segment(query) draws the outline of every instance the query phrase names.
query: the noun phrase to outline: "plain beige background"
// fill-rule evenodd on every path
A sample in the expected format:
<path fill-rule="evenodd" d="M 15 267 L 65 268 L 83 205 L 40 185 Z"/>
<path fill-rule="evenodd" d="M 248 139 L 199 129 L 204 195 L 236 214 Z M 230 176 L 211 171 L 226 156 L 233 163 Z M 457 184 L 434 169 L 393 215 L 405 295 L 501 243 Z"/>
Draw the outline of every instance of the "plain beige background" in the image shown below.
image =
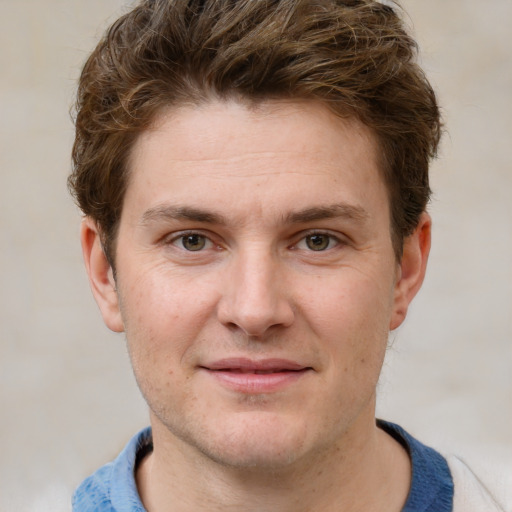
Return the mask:
<path fill-rule="evenodd" d="M 78 238 L 79 214 L 68 195 L 65 182 L 69 169 L 72 126 L 68 113 L 80 67 L 105 26 L 125 10 L 128 3 L 120 0 L 0 0 L 0 368 L 0 511 L 67 511 L 72 489 L 91 472 L 115 456 L 130 437 L 147 423 L 147 413 L 132 378 L 122 335 L 114 335 L 104 327 L 90 294 L 82 265 Z M 433 167 L 432 180 L 435 193 L 431 208 L 434 219 L 434 244 L 427 280 L 404 327 L 392 336 L 393 342 L 379 389 L 379 416 L 402 424 L 420 439 L 443 450 L 460 454 L 492 484 L 512 484 L 512 162 L 512 46 L 509 29 L 512 21 L 511 0 L 403 0 L 422 50 L 422 61 L 444 107 L 447 131 L 439 160 Z"/>

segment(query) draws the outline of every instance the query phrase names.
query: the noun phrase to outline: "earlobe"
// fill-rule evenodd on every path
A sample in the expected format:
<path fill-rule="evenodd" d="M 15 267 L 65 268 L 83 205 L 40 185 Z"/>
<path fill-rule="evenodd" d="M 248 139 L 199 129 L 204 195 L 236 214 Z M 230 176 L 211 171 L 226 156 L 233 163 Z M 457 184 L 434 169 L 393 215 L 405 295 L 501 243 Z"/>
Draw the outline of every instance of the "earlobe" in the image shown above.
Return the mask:
<path fill-rule="evenodd" d="M 420 288 L 424 280 L 431 242 L 431 218 L 425 211 L 421 216 L 418 225 L 412 234 L 404 240 L 403 255 L 397 273 L 397 279 L 395 284 L 394 299 L 394 305 L 390 323 L 390 330 L 393 330 L 400 326 L 405 319 L 409 305 Z"/>
<path fill-rule="evenodd" d="M 105 255 L 101 241 L 99 230 L 95 222 L 90 217 L 85 217 L 82 222 L 80 235 L 81 239 L 83 257 L 89 279 L 92 292 L 103 317 L 104 321 L 108 328 L 115 332 L 123 332 L 124 328 L 119 307 L 119 301 L 116 289 L 116 284 L 113 275 L 112 269 Z"/>

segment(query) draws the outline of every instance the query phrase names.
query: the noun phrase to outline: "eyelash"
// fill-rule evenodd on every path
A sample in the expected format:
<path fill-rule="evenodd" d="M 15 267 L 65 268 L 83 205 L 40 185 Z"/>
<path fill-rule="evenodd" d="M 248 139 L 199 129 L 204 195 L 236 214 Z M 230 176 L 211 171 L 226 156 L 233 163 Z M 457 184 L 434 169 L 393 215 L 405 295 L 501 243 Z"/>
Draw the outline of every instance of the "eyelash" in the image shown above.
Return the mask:
<path fill-rule="evenodd" d="M 173 245 L 185 251 L 193 253 L 196 252 L 202 252 L 206 248 L 216 246 L 209 236 L 203 233 L 196 231 L 191 230 L 173 234 L 172 238 L 168 238 L 164 240 L 166 245 Z M 196 251 L 187 249 L 182 245 L 187 237 L 197 237 L 204 241 L 205 245 L 197 250 Z M 181 247 L 178 245 L 181 240 Z"/>
<path fill-rule="evenodd" d="M 328 232 L 315 230 L 304 233 L 300 238 L 297 243 L 293 244 L 292 248 L 299 248 L 299 244 L 303 243 L 307 244 L 308 239 L 316 236 L 321 237 L 326 237 L 328 240 L 328 246 L 322 249 L 315 250 L 308 246 L 309 252 L 325 252 L 333 249 L 338 246 L 343 244 L 342 240 L 338 237 Z"/>
<path fill-rule="evenodd" d="M 190 230 L 175 234 L 170 238 L 164 240 L 165 244 L 175 246 L 185 251 L 192 253 L 197 252 L 201 252 L 216 245 L 209 236 L 199 231 Z M 314 230 L 309 232 L 303 233 L 298 241 L 290 246 L 291 249 L 302 249 L 298 246 L 302 243 L 306 244 L 308 248 L 301 248 L 304 250 L 311 252 L 325 252 L 333 249 L 344 242 L 338 237 L 328 232 L 322 231 Z M 196 250 L 187 249 L 184 244 L 187 237 L 198 237 L 205 244 Z M 322 249 L 318 243 L 318 251 L 309 246 L 307 240 L 316 237 L 327 237 L 327 246 Z"/>

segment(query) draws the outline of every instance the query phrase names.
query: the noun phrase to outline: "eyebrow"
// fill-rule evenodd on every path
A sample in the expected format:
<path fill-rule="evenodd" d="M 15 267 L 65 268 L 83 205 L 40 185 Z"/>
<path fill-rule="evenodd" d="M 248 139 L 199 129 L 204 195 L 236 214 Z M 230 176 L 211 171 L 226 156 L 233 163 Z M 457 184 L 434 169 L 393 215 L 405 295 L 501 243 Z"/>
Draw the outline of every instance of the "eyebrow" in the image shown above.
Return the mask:
<path fill-rule="evenodd" d="M 197 208 L 185 206 L 162 205 L 151 208 L 145 211 L 141 220 L 141 224 L 147 224 L 155 221 L 186 220 L 212 224 L 226 224 L 226 219 L 221 215 L 217 213 L 204 210 Z"/>
<path fill-rule="evenodd" d="M 360 222 L 365 221 L 369 216 L 368 212 L 363 208 L 359 206 L 342 203 L 323 206 L 319 206 L 308 208 L 295 212 L 289 213 L 285 218 L 285 222 L 293 224 L 294 223 L 305 223 L 320 220 L 334 218 L 343 218 Z"/>
<path fill-rule="evenodd" d="M 228 223 L 225 217 L 219 213 L 188 206 L 160 205 L 146 210 L 142 216 L 141 223 L 143 225 L 158 221 L 186 220 L 210 224 L 226 225 Z M 369 216 L 367 211 L 363 207 L 342 203 L 323 206 L 317 206 L 311 207 L 286 214 L 283 219 L 285 224 L 295 224 L 306 223 L 324 219 L 343 218 L 359 222 L 365 221 Z"/>

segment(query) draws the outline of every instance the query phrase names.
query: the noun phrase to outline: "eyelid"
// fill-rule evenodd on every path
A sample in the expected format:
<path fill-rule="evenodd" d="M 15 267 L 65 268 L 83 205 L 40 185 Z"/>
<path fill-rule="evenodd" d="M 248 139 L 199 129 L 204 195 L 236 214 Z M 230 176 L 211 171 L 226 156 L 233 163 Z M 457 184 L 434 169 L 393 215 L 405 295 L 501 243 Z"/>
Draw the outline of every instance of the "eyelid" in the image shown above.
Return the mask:
<path fill-rule="evenodd" d="M 298 248 L 299 243 L 304 242 L 307 237 L 310 236 L 320 235 L 329 237 L 331 240 L 335 242 L 335 245 L 326 249 L 323 251 L 316 251 L 320 253 L 326 252 L 335 248 L 341 245 L 347 245 L 348 242 L 346 238 L 343 237 L 328 230 L 322 229 L 311 229 L 302 232 L 296 236 L 296 240 L 291 246 L 293 249 Z M 314 252 L 310 248 L 309 251 Z"/>
<path fill-rule="evenodd" d="M 175 243 L 179 240 L 191 235 L 195 235 L 203 237 L 206 241 L 207 246 L 202 251 L 207 248 L 211 248 L 213 246 L 219 246 L 212 240 L 212 236 L 199 229 L 185 229 L 187 230 L 178 231 L 170 233 L 162 237 L 161 242 L 164 245 L 172 245 L 176 246 Z"/>
<path fill-rule="evenodd" d="M 176 245 L 173 243 L 184 237 L 191 235 L 197 235 L 205 238 L 209 248 L 213 247 L 222 248 L 222 242 L 215 240 L 215 235 L 207 231 L 200 229 L 183 229 L 185 230 L 175 231 L 162 236 L 159 242 L 163 245 Z M 344 236 L 339 233 L 334 233 L 326 229 L 315 228 L 302 231 L 293 237 L 292 242 L 289 247 L 292 249 L 296 249 L 299 243 L 304 241 L 309 236 L 320 235 L 329 237 L 335 243 L 334 247 L 327 248 L 327 251 L 335 248 L 340 245 L 347 245 L 349 241 L 348 237 Z"/>

